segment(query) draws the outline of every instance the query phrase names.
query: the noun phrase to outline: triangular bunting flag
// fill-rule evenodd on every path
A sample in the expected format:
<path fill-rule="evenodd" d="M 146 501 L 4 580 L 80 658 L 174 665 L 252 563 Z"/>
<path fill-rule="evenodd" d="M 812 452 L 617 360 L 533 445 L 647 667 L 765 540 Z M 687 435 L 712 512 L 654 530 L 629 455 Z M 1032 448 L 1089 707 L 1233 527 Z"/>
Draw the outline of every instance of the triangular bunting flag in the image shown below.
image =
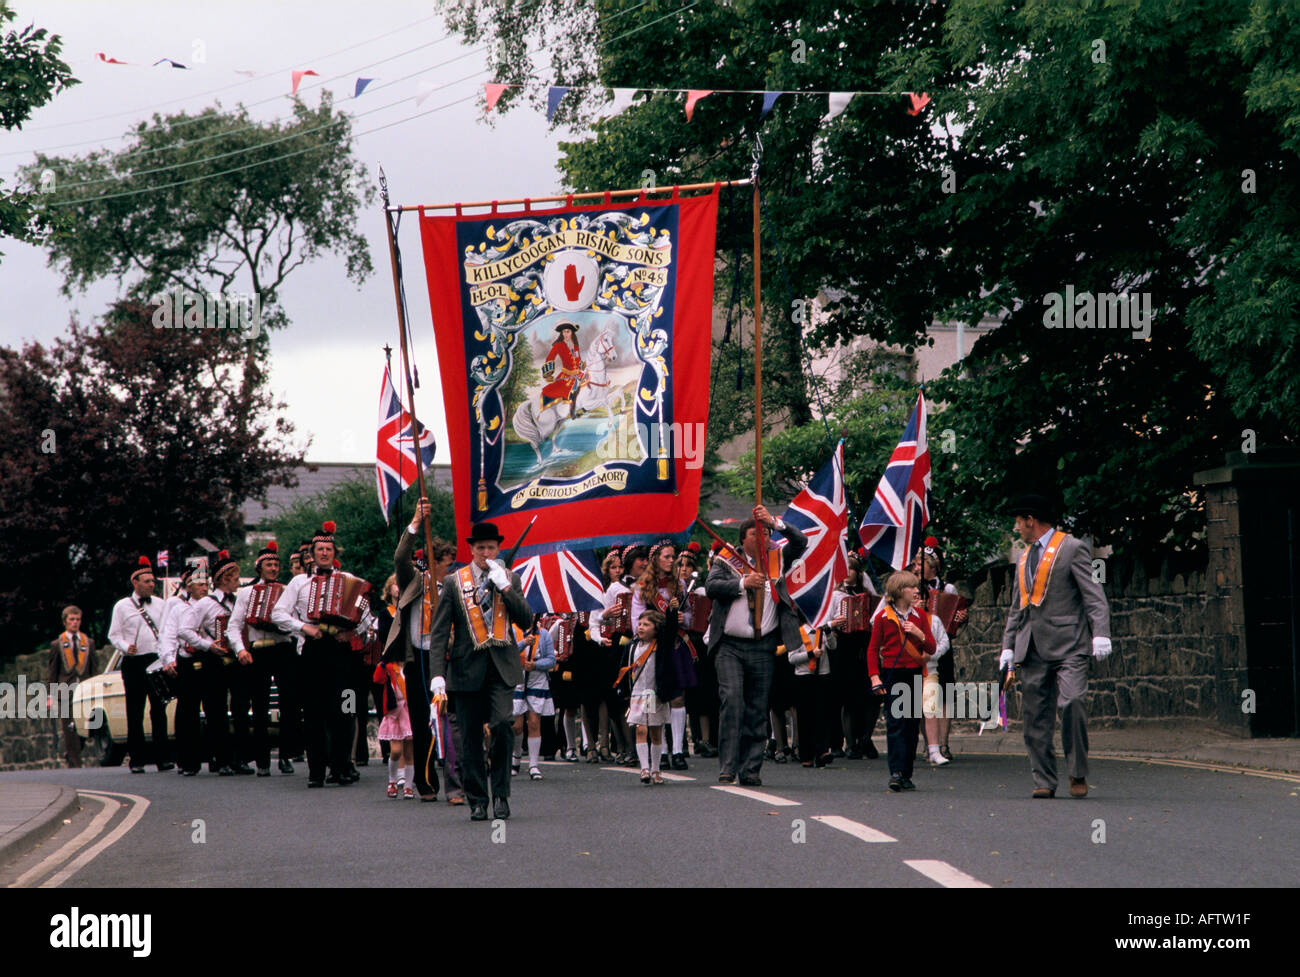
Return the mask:
<path fill-rule="evenodd" d="M 927 93 L 908 93 L 910 104 L 908 114 L 916 117 L 930 100 L 930 98 Z"/>
<path fill-rule="evenodd" d="M 495 106 L 508 85 L 500 83 L 486 83 L 485 87 L 486 107 L 485 112 L 491 112 Z"/>
<path fill-rule="evenodd" d="M 546 117 L 548 122 L 552 121 L 559 104 L 565 95 L 571 90 L 569 87 L 551 86 L 548 91 L 548 99 Z"/>
<path fill-rule="evenodd" d="M 697 102 L 711 94 L 713 90 L 689 90 L 685 106 L 685 112 L 688 122 L 692 120 L 694 110 Z"/>
<path fill-rule="evenodd" d="M 304 76 L 318 76 L 318 72 L 308 69 L 306 70 L 295 70 L 291 72 L 292 82 L 292 93 L 296 95 L 301 81 Z"/>
<path fill-rule="evenodd" d="M 828 113 L 825 117 L 825 121 L 829 121 L 844 111 L 855 94 L 854 92 L 830 92 L 828 95 Z"/>
<path fill-rule="evenodd" d="M 354 94 L 354 99 L 360 96 L 368 85 L 375 79 L 369 78 L 358 77 L 356 80 Z"/>
<path fill-rule="evenodd" d="M 99 60 L 107 64 L 118 65 L 126 65 L 130 63 L 115 58 L 111 58 L 102 52 L 97 52 L 95 57 Z"/>
<path fill-rule="evenodd" d="M 614 88 L 610 90 L 613 94 L 612 102 L 606 111 L 609 115 L 618 115 L 632 106 L 638 88 Z"/>
<path fill-rule="evenodd" d="M 778 98 L 785 93 L 780 91 L 769 91 L 764 93 L 764 97 L 760 115 L 760 119 L 764 118 L 769 114 Z"/>
<path fill-rule="evenodd" d="M 165 62 L 173 68 L 176 69 L 180 69 L 189 70 L 186 65 L 180 63 L 168 58 L 164 57 L 153 63 L 152 66 L 156 66 Z"/>

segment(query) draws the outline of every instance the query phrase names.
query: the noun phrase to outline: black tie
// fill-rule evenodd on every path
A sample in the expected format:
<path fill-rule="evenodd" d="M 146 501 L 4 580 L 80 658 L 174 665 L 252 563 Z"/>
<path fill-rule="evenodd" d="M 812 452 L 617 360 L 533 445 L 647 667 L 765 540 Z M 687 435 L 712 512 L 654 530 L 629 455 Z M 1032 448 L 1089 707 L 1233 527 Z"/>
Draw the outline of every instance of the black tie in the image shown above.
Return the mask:
<path fill-rule="evenodd" d="M 1031 548 L 1028 561 L 1028 572 L 1030 581 L 1034 581 L 1039 560 L 1039 542 L 1036 541 Z"/>

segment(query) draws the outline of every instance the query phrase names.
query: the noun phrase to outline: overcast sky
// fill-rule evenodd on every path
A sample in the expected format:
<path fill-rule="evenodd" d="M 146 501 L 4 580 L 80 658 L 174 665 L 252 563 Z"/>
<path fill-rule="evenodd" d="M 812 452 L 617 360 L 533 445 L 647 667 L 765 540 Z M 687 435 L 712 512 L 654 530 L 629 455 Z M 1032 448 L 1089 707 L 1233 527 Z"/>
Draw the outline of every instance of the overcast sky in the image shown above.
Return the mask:
<path fill-rule="evenodd" d="M 239 0 L 13 0 L 18 29 L 32 21 L 64 37 L 63 57 L 81 83 L 36 112 L 21 131 L 5 133 L 0 141 L 0 169 L 5 181 L 37 150 L 64 155 L 120 144 L 125 129 L 155 112 L 197 111 L 219 99 L 228 107 L 241 100 L 257 120 L 290 116 L 290 71 L 295 68 L 319 71 L 303 79 L 299 94 L 314 105 L 322 87 L 332 89 L 336 104 L 354 116 L 354 153 L 362 163 L 384 165 L 394 203 L 425 203 L 538 196 L 559 190 L 557 141 L 573 133 L 550 134 L 543 115 L 523 107 L 489 125 L 483 119 L 482 86 L 488 77 L 484 51 L 444 64 L 470 50 L 446 31 L 431 2 Z M 376 271 L 360 289 L 346 280 L 342 260 L 325 259 L 292 272 L 281 293 L 293 325 L 272 337 L 271 383 L 301 435 L 312 435 L 308 460 L 372 462 L 384 342 L 397 346 L 395 308 L 382 215 L 378 203 L 359 228 L 367 237 Z M 100 314 L 119 293 L 117 282 L 105 282 L 69 300 L 60 294 L 61 277 L 46 266 L 45 252 L 6 239 L 0 261 L 0 341 L 13 346 L 32 339 L 48 342 L 64 331 L 70 314 L 84 320 Z M 401 229 L 409 309 L 422 385 L 416 401 L 422 420 L 434 428 L 439 444 L 438 461 L 446 463 L 446 433 L 419 238 L 414 214 Z M 357 75 L 395 84 L 350 101 Z M 429 96 L 418 108 L 414 102 L 423 81 L 439 85 L 473 75 Z M 368 135 L 366 131 L 468 97 L 475 98 Z M 163 56 L 190 65 L 190 71 L 148 66 Z M 133 65 L 112 67 L 95 59 L 100 51 Z M 380 64 L 375 63 L 441 38 L 441 42 Z M 258 76 L 249 80 L 235 69 L 254 69 Z"/>

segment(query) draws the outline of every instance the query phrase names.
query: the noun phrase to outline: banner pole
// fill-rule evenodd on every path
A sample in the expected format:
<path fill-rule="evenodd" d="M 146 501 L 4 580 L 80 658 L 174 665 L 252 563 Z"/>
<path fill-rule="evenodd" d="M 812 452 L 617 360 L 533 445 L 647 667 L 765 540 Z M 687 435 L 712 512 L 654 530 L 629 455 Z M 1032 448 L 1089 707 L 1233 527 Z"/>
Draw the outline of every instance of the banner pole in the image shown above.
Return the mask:
<path fill-rule="evenodd" d="M 386 176 L 380 166 L 379 179 L 389 249 L 399 329 L 400 348 L 404 380 L 411 417 L 410 429 L 415 455 L 420 498 L 427 498 L 421 452 L 418 432 L 420 428 L 417 415 L 410 370 L 406 322 L 397 257 L 396 235 L 392 216 L 389 210 L 389 200 Z M 422 520 L 426 561 L 431 567 L 434 559 L 430 522 L 426 515 Z M 399 502 L 398 511 L 400 516 L 401 508 Z"/>
<path fill-rule="evenodd" d="M 754 355 L 755 472 L 755 509 L 763 505 L 762 452 L 762 325 L 761 288 L 761 252 L 759 170 L 762 149 L 761 142 L 756 139 L 753 174 L 751 178 L 753 191 Z M 756 547 L 755 558 L 759 572 L 766 580 L 768 576 L 767 538 L 766 527 L 755 518 Z M 766 584 L 755 592 L 753 629 L 756 639 L 760 633 Z"/>

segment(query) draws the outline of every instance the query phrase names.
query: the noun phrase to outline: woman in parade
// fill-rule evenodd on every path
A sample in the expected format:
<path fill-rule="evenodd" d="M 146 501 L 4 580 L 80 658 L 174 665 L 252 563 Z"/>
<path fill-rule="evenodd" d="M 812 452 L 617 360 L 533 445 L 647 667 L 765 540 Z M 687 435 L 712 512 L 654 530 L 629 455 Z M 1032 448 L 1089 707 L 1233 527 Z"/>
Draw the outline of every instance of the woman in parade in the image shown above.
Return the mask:
<path fill-rule="evenodd" d="M 678 556 L 678 575 L 687 598 L 681 615 L 684 628 L 681 637 L 690 645 L 695 662 L 696 686 L 685 691 L 686 707 L 696 755 L 700 757 L 717 757 L 717 751 L 713 744 L 713 734 L 717 727 L 719 704 L 716 674 L 703 640 L 703 634 L 709 623 L 707 619 L 698 621 L 694 619 L 692 603 L 689 598 L 693 595 L 703 596 L 707 571 L 699 567 L 700 545 L 693 541 Z"/>
<path fill-rule="evenodd" d="M 601 563 L 602 576 L 605 587 L 603 609 L 592 612 L 589 618 L 588 634 L 590 639 L 589 656 L 582 671 L 585 679 L 583 708 L 584 726 L 588 747 L 587 759 L 589 763 L 613 762 L 614 758 L 609 752 L 610 710 L 608 693 L 615 673 L 609 666 L 611 648 L 616 650 L 615 639 L 605 637 L 602 631 L 604 613 L 612 608 L 614 600 L 624 588 L 622 584 L 623 566 L 620 548 L 614 547 L 606 555 Z"/>
<path fill-rule="evenodd" d="M 677 572 L 676 548 L 671 541 L 664 540 L 651 548 L 647 567 L 633 587 L 631 603 L 632 619 L 639 622 L 645 610 L 655 609 L 665 614 L 674 600 L 679 610 L 685 603 L 685 592 Z M 659 755 L 654 758 L 654 766 L 660 770 L 671 753 L 671 768 L 679 770 L 687 769 L 684 738 L 686 725 L 685 689 L 696 686 L 694 659 L 689 646 L 676 638 L 677 630 L 675 626 L 673 645 L 660 648 L 660 652 L 668 654 L 675 673 L 675 686 L 680 692 L 670 702 L 669 725 L 672 742 L 661 741 Z"/>

